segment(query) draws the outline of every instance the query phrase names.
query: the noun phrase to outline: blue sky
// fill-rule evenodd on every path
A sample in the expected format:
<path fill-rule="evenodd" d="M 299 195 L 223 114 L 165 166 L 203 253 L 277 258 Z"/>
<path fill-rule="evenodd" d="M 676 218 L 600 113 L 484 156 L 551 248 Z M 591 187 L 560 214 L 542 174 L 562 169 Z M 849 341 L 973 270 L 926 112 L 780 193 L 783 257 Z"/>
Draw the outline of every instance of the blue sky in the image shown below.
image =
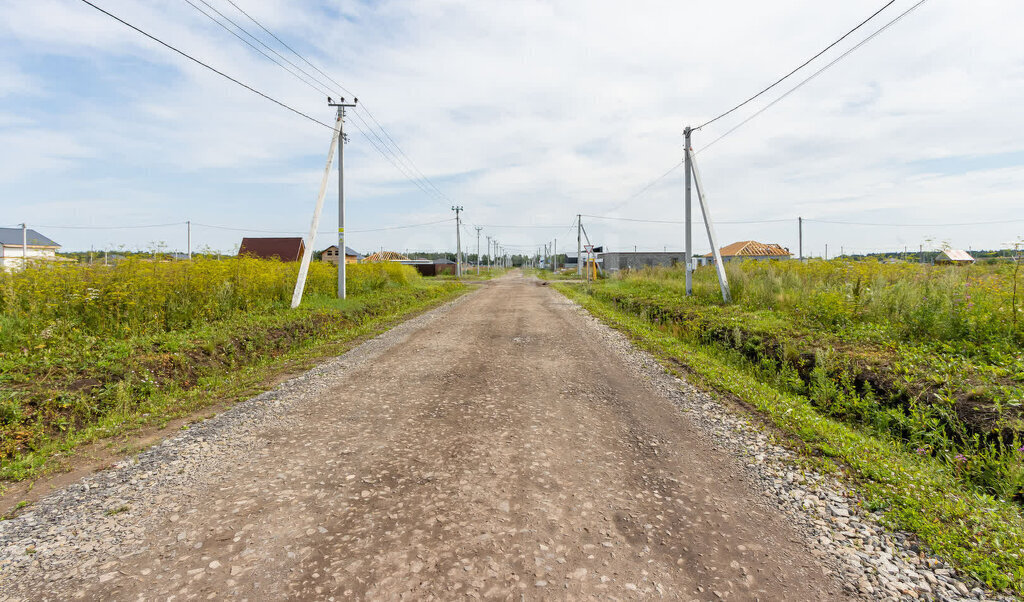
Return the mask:
<path fill-rule="evenodd" d="M 448 219 L 452 202 L 464 206 L 467 225 L 517 248 L 531 248 L 558 236 L 560 249 L 576 246 L 570 224 L 577 213 L 666 220 L 682 218 L 681 169 L 628 203 L 621 203 L 680 160 L 683 128 L 722 112 L 819 50 L 883 4 L 859 0 L 839 4 L 802 1 L 701 3 L 560 1 L 482 1 L 287 2 L 280 0 L 235 1 L 357 96 L 442 194 L 427 195 L 374 150 L 362 133 L 371 122 L 361 110 L 349 119 L 346 178 L 348 243 L 358 249 L 437 250 L 455 247 L 451 223 L 373 232 L 367 230 Z M 74 0 L 3 3 L 0 11 L 0 227 L 24 221 L 70 249 L 185 248 L 185 220 L 193 221 L 193 247 L 232 251 L 245 233 L 198 224 L 290 234 L 307 231 L 331 133 L 222 79 Z M 886 227 L 806 223 L 805 252 L 915 248 L 948 242 L 959 248 L 992 248 L 1024 237 L 1024 124 L 1018 116 L 1024 96 L 1024 48 L 1015 29 L 1024 19 L 1024 5 L 988 0 L 969 3 L 930 0 L 907 18 L 699 157 L 722 244 L 750 238 L 796 248 L 796 219 L 920 225 Z M 221 29 L 182 0 L 96 0 L 96 4 L 321 121 L 333 121 L 325 98 Z M 679 249 L 682 245 L 681 225 L 584 219 L 593 239 L 611 248 Z M 699 150 L 776 96 L 771 94 L 694 135 Z M 875 21 L 811 67 L 823 64 L 913 3 L 899 0 Z M 223 0 L 206 0 L 294 61 L 292 56 Z M 330 233 L 336 221 L 336 175 L 332 172 L 321 232 Z M 927 224 L 996 222 L 973 226 L 931 226 Z M 169 223 L 159 228 L 99 229 Z M 699 226 L 696 249 L 708 248 Z M 327 233 L 317 238 L 319 249 L 331 243 Z"/>

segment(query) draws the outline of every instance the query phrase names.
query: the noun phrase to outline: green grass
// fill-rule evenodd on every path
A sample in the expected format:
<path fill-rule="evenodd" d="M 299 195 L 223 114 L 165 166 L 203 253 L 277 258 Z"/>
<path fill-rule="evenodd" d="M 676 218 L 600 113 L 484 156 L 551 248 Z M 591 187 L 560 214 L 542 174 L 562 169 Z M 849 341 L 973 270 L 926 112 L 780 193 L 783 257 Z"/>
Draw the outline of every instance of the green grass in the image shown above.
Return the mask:
<path fill-rule="evenodd" d="M 902 440 L 824 414 L 808 396 L 792 392 L 790 373 L 777 369 L 774 364 L 757 361 L 733 347 L 696 340 L 668 321 L 657 322 L 600 294 L 601 286 L 595 286 L 590 294 L 580 285 L 555 284 L 558 289 L 610 325 L 628 333 L 636 343 L 659 357 L 670 371 L 678 371 L 675 361 L 685 367 L 687 379 L 701 386 L 738 399 L 752 406 L 791 439 L 791 444 L 805 461 L 822 471 L 836 473 L 848 480 L 872 510 L 878 510 L 890 526 L 917 534 L 926 546 L 962 571 L 994 587 L 1024 594 L 1024 522 L 1019 505 L 1001 500 L 966 481 L 958 467 L 935 455 L 915 453 Z"/>
<path fill-rule="evenodd" d="M 681 270 L 654 269 L 625 274 L 593 284 L 590 294 L 663 327 L 682 340 L 739 351 L 762 371 L 771 374 L 788 393 L 808 397 L 821 413 L 882 436 L 897 438 L 913 451 L 941 459 L 965 481 L 998 498 L 1024 502 L 1024 412 L 1024 333 L 1007 318 L 1014 307 L 1013 284 L 1014 266 L 943 267 L 819 261 L 808 264 L 794 262 L 729 264 L 728 272 L 736 303 L 722 305 L 714 270 L 703 268 L 694 273 L 695 296 L 686 298 Z"/>
<path fill-rule="evenodd" d="M 119 286 L 102 287 L 111 280 L 145 293 L 145 284 L 131 280 L 141 272 L 113 274 L 86 267 L 89 273 L 56 271 L 8 276 L 5 285 L 17 288 L 18 301 L 5 304 L 0 328 L 10 328 L 6 336 L 0 335 L 0 480 L 22 480 L 59 468 L 76 447 L 88 442 L 129 434 L 143 427 L 159 427 L 215 403 L 244 399 L 262 390 L 273 375 L 308 367 L 318 360 L 344 351 L 355 339 L 376 334 L 411 313 L 432 307 L 467 290 L 461 283 L 427 282 L 406 266 L 360 266 L 350 271 L 348 299 L 341 301 L 329 295 L 335 286 L 329 270 L 312 271 L 308 293 L 299 309 L 289 310 L 290 292 L 286 280 L 292 265 L 252 260 L 226 260 L 240 265 L 141 266 L 146 282 L 205 278 L 206 288 L 194 286 L 190 295 L 154 293 L 155 298 L 192 300 L 177 309 L 180 320 L 168 322 L 160 304 L 148 298 L 137 302 L 150 308 L 128 316 L 105 295 Z M 59 307 L 41 307 L 38 298 L 27 300 L 32 290 L 19 276 L 47 291 L 61 290 L 53 281 L 73 292 L 77 286 L 103 291 L 92 299 L 102 309 L 79 315 Z M 249 293 L 259 299 L 207 301 L 204 297 L 224 288 L 215 275 L 245 270 L 248 278 L 268 284 Z M 203 308 L 217 310 L 203 319 Z M 23 311 L 34 304 L 38 313 Z"/>

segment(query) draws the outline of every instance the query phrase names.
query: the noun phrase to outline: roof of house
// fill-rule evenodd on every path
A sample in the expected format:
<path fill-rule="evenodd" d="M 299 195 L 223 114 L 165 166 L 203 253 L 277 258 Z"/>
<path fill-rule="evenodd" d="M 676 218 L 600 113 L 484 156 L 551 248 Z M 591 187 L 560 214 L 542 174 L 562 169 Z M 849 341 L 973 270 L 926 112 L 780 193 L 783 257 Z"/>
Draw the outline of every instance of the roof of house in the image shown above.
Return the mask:
<path fill-rule="evenodd" d="M 970 254 L 963 250 L 946 249 L 940 252 L 939 256 L 944 255 L 949 261 L 961 261 L 972 262 L 976 260 Z"/>
<path fill-rule="evenodd" d="M 296 261 L 300 259 L 304 248 L 303 238 L 299 237 L 244 237 L 237 255 L 250 255 L 257 258 L 270 259 L 276 258 L 285 261 Z"/>
<path fill-rule="evenodd" d="M 21 246 L 23 241 L 21 228 L 0 228 L 0 244 L 7 246 Z M 26 233 L 27 243 L 29 246 L 60 247 L 58 243 L 40 234 L 36 231 L 32 229 L 28 229 Z"/>
<path fill-rule="evenodd" d="M 723 257 L 733 257 L 738 256 L 757 257 L 772 256 L 787 257 L 792 254 L 786 248 L 774 243 L 761 243 L 753 240 L 736 242 L 721 248 L 720 252 Z M 713 253 L 708 253 L 704 257 L 712 257 Z"/>
<path fill-rule="evenodd" d="M 366 257 L 363 261 L 372 262 L 395 261 L 402 261 L 409 260 L 409 258 L 399 253 L 390 251 L 381 251 Z"/>

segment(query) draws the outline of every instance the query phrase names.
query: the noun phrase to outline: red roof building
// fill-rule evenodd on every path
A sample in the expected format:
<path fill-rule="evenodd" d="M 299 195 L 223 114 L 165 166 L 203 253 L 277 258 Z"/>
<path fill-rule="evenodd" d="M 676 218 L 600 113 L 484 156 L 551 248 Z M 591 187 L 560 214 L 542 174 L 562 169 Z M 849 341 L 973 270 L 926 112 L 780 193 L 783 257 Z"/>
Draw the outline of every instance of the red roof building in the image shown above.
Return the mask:
<path fill-rule="evenodd" d="M 246 255 L 262 259 L 275 259 L 286 262 L 299 261 L 304 253 L 304 243 L 302 237 L 244 237 L 237 255 L 242 256 Z"/>

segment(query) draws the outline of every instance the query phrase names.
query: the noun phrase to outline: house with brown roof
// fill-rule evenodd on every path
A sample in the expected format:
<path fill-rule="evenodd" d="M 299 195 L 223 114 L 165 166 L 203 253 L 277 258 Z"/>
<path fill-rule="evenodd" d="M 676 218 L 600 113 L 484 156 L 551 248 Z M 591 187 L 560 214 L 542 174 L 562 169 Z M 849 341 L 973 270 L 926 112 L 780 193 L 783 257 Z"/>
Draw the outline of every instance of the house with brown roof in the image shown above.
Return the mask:
<path fill-rule="evenodd" d="M 752 240 L 736 242 L 721 248 L 720 252 L 724 263 L 735 260 L 779 260 L 788 259 L 792 256 L 788 249 L 774 243 L 762 243 Z M 713 253 L 704 254 L 705 262 L 709 263 L 713 261 Z"/>
<path fill-rule="evenodd" d="M 266 259 L 275 259 L 287 262 L 300 261 L 305 249 L 303 239 L 299 237 L 244 237 L 237 255 L 241 257 L 247 255 L 255 258 Z"/>

